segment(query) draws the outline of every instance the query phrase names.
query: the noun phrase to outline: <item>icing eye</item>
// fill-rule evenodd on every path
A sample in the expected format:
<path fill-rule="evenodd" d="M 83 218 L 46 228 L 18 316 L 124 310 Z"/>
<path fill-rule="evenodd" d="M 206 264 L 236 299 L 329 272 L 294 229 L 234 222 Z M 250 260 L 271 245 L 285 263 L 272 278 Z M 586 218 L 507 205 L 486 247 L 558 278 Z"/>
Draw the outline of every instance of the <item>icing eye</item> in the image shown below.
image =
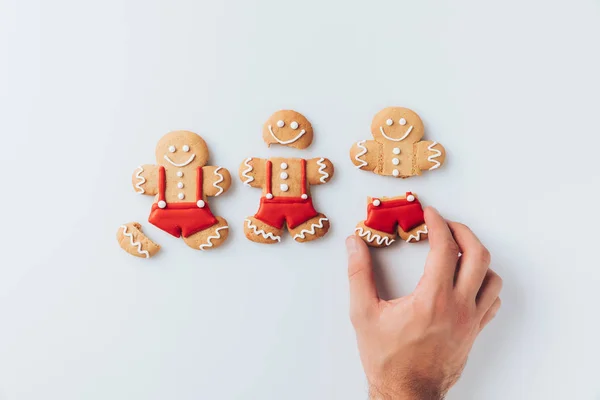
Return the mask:
<path fill-rule="evenodd" d="M 407 122 L 405 118 L 401 118 L 399 121 L 399 124 L 403 126 L 406 125 Z"/>
<path fill-rule="evenodd" d="M 281 128 L 285 126 L 285 124 L 283 120 L 279 120 L 278 122 L 277 120 L 277 125 L 280 129 Z"/>
<path fill-rule="evenodd" d="M 190 148 L 188 145 L 184 145 L 182 148 L 183 151 L 185 152 L 189 152 Z"/>
<path fill-rule="evenodd" d="M 293 121 L 290 125 L 290 127 L 294 130 L 296 130 L 299 126 L 299 124 L 295 121 Z"/>
<path fill-rule="evenodd" d="M 171 145 L 168 150 L 170 151 L 168 152 L 174 153 L 176 150 L 175 146 Z"/>
<path fill-rule="evenodd" d="M 387 119 L 386 122 L 387 125 L 390 126 L 393 124 L 393 120 L 391 119 Z"/>

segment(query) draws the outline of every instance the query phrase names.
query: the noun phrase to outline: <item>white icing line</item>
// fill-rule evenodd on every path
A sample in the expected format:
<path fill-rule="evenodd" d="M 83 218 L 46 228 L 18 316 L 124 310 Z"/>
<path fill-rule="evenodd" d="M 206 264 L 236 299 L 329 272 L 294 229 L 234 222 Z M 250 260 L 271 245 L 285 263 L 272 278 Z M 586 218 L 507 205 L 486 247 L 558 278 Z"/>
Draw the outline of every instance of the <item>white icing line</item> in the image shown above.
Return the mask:
<path fill-rule="evenodd" d="M 323 222 L 325 221 L 329 221 L 328 218 L 320 218 L 318 222 L 318 224 L 311 224 L 311 229 L 309 230 L 304 229 L 298 234 L 294 235 L 294 240 L 298 238 L 304 239 L 306 238 L 305 233 L 308 234 L 315 235 L 316 233 L 315 227 L 320 229 L 324 227 Z"/>
<path fill-rule="evenodd" d="M 270 125 L 269 124 L 268 129 L 273 138 L 279 143 L 283 145 L 285 145 L 293 143 L 302 137 L 306 132 L 305 130 L 301 130 L 299 134 L 294 138 L 292 139 L 287 141 L 283 141 L 278 138 L 277 138 L 272 129 L 272 126 Z"/>
<path fill-rule="evenodd" d="M 359 169 L 367 165 L 368 165 L 368 163 L 360 158 L 361 157 L 367 153 L 367 149 L 364 145 L 365 141 L 367 140 L 362 140 L 358 142 L 357 141 L 357 146 L 362 149 L 354 158 L 355 158 L 355 160 L 362 164 L 355 166 Z"/>
<path fill-rule="evenodd" d="M 217 188 L 220 191 L 214 196 L 216 197 L 223 193 L 224 189 L 220 186 L 218 184 L 222 182 L 223 182 L 224 178 L 222 174 L 221 174 L 217 172 L 223 168 L 221 167 L 216 167 L 218 168 L 214 170 L 214 174 L 218 176 L 219 176 L 219 180 L 213 183 L 213 187 Z"/>
<path fill-rule="evenodd" d="M 255 235 L 261 235 L 263 238 L 268 239 L 274 240 L 278 242 L 280 242 L 282 237 L 278 236 L 277 236 L 272 233 L 268 233 L 263 230 L 258 230 L 256 225 L 253 225 L 249 219 L 245 219 L 246 222 L 249 229 L 252 229 Z"/>
<path fill-rule="evenodd" d="M 248 175 L 249 172 L 253 171 L 253 167 L 248 163 L 253 159 L 250 157 L 245 160 L 244 165 L 248 168 L 242 172 L 242 176 L 246 178 L 247 178 L 243 183 L 244 185 L 249 186 L 252 181 L 254 181 L 254 177 Z"/>
<path fill-rule="evenodd" d="M 320 182 L 322 183 L 326 183 L 326 179 L 330 176 L 326 171 L 325 173 L 326 165 L 324 162 L 325 159 L 324 158 L 320 158 L 317 162 L 317 166 L 318 164 L 320 166 L 318 170 L 319 174 L 321 174 Z"/>
<path fill-rule="evenodd" d="M 385 138 L 391 141 L 398 142 L 399 142 L 405 139 L 411 132 L 413 128 L 413 126 L 411 125 L 406 132 L 402 137 L 398 139 L 394 139 L 386 135 L 384 131 L 382 126 L 380 126 L 380 131 Z"/>
<path fill-rule="evenodd" d="M 424 230 L 418 230 L 414 235 L 410 235 L 408 239 L 406 240 L 407 244 L 412 239 L 416 239 L 416 241 L 420 241 L 421 239 L 421 234 L 426 234 L 428 233 L 428 229 L 426 225 L 424 226 Z"/>
<path fill-rule="evenodd" d="M 194 159 L 195 158 L 195 154 L 192 154 L 190 158 L 185 162 L 180 164 L 178 164 L 174 162 L 165 154 L 164 157 L 164 159 L 168 161 L 171 164 L 176 167 L 184 167 L 191 163 Z"/>
<path fill-rule="evenodd" d="M 123 230 L 123 235 L 129 238 L 130 243 L 132 247 L 136 247 L 139 254 L 144 254 L 146 259 L 147 258 L 151 257 L 150 256 L 148 251 L 140 249 L 142 248 L 140 241 L 136 242 L 135 242 L 133 238 L 133 234 L 127 232 L 127 226 L 125 225 L 120 226 Z"/>
<path fill-rule="evenodd" d="M 213 247 L 212 239 L 217 239 L 221 238 L 220 230 L 227 229 L 230 227 L 226 226 L 222 226 L 224 227 L 217 228 L 215 232 L 216 235 L 210 236 L 208 237 L 207 242 L 208 243 L 200 245 L 199 249 L 203 251 L 206 249 L 204 248 L 209 248 Z"/>
<path fill-rule="evenodd" d="M 371 244 L 375 240 L 379 246 L 380 245 L 385 242 L 386 246 L 388 246 L 392 244 L 395 240 L 387 237 L 383 237 L 370 231 L 365 231 L 362 227 L 358 227 L 355 229 L 355 233 L 356 231 L 360 237 L 367 237 L 367 241 Z"/>
<path fill-rule="evenodd" d="M 138 181 L 135 185 L 136 191 L 136 193 L 140 194 L 144 194 L 145 192 L 144 188 L 140 187 L 146 182 L 146 179 L 140 175 L 143 171 L 144 171 L 142 166 L 138 166 L 135 176 Z"/>
<path fill-rule="evenodd" d="M 436 158 L 442 155 L 442 152 L 440 150 L 432 148 L 438 144 L 438 143 L 434 141 L 428 146 L 428 150 L 434 153 L 435 154 L 428 155 L 430 156 L 426 159 L 430 162 L 434 163 L 436 164 L 429 168 L 429 170 L 433 170 L 438 168 L 442 165 L 441 164 Z"/>

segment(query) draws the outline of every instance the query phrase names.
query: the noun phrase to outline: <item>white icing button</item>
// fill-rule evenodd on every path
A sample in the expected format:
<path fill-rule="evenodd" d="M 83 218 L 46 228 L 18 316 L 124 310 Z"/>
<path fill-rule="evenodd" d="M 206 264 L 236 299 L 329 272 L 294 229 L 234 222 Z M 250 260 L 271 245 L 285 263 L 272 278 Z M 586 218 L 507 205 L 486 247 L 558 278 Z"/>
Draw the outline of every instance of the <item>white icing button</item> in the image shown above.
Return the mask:
<path fill-rule="evenodd" d="M 308 195 L 306 194 L 302 194 L 301 197 L 303 199 L 307 199 L 308 197 Z"/>
<path fill-rule="evenodd" d="M 178 177 L 183 177 L 183 175 L 184 175 L 182 171 L 178 171 L 177 174 Z"/>
<path fill-rule="evenodd" d="M 267 193 L 266 196 L 267 199 L 271 199 L 273 198 L 273 194 L 271 193 Z"/>
<path fill-rule="evenodd" d="M 380 206 L 381 203 L 379 199 L 375 199 L 372 204 L 377 207 Z"/>
<path fill-rule="evenodd" d="M 158 207 L 162 209 L 166 207 L 167 204 L 166 203 L 164 200 L 162 200 L 158 202 Z"/>
<path fill-rule="evenodd" d="M 177 187 L 181 189 L 181 188 L 185 187 L 184 186 L 183 182 L 178 182 L 177 185 Z"/>
<path fill-rule="evenodd" d="M 281 184 L 280 186 L 280 190 L 284 192 L 287 192 L 289 190 L 289 186 L 286 184 Z"/>
<path fill-rule="evenodd" d="M 400 154 L 400 148 L 396 147 L 392 149 L 393 153 L 393 154 L 397 155 Z"/>
<path fill-rule="evenodd" d="M 284 127 L 285 124 L 284 121 L 280 120 L 278 121 L 277 122 L 277 126 L 281 128 Z"/>
<path fill-rule="evenodd" d="M 392 162 L 394 165 L 398 165 L 400 162 L 401 161 L 397 158 L 393 158 L 392 161 Z"/>
<path fill-rule="evenodd" d="M 412 202 L 416 199 L 415 198 L 413 195 L 410 195 L 406 197 L 407 201 Z"/>
<path fill-rule="evenodd" d="M 280 177 L 280 178 L 284 180 L 288 178 L 288 174 L 285 172 L 281 172 Z"/>
<path fill-rule="evenodd" d="M 183 151 L 185 152 L 189 152 L 190 148 L 188 145 L 184 145 L 182 148 Z"/>
<path fill-rule="evenodd" d="M 398 176 L 399 174 L 399 170 L 395 169 L 392 171 L 393 176 Z"/>
<path fill-rule="evenodd" d="M 282 164 L 281 162 L 280 168 L 284 170 L 288 168 L 288 164 L 284 162 Z"/>
<path fill-rule="evenodd" d="M 393 124 L 393 120 L 391 119 L 387 119 L 386 122 L 387 125 L 390 126 Z"/>
<path fill-rule="evenodd" d="M 295 121 L 293 121 L 290 125 L 291 128 L 295 130 L 299 127 L 299 124 Z"/>
<path fill-rule="evenodd" d="M 405 124 L 406 126 L 406 122 L 407 122 L 405 118 L 401 118 L 399 121 L 400 125 L 404 126 Z"/>
<path fill-rule="evenodd" d="M 204 208 L 205 204 L 206 203 L 202 200 L 198 200 L 197 203 L 196 203 L 199 208 Z"/>
<path fill-rule="evenodd" d="M 169 151 L 172 153 L 174 153 L 176 150 L 175 146 L 171 145 L 170 147 L 169 145 Z"/>
<path fill-rule="evenodd" d="M 178 196 L 179 199 L 183 200 L 185 197 L 184 193 L 179 193 Z"/>

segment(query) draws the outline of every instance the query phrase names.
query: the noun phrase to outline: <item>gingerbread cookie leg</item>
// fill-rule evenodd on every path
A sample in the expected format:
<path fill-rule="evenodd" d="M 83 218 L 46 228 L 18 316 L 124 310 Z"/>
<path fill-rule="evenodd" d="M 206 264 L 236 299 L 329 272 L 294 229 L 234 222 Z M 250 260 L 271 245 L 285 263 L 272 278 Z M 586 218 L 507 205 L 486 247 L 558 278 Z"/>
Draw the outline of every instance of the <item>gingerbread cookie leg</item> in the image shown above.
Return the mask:
<path fill-rule="evenodd" d="M 398 233 L 401 238 L 408 243 L 418 242 L 419 241 L 428 239 L 428 228 L 424 223 L 410 230 L 405 232 L 399 225 L 398 229 Z"/>
<path fill-rule="evenodd" d="M 355 234 L 363 239 L 368 246 L 380 248 L 390 246 L 395 240 L 396 235 L 387 233 L 382 231 L 371 228 L 365 225 L 365 220 L 356 225 L 358 226 L 355 229 Z"/>
<path fill-rule="evenodd" d="M 323 214 L 318 214 L 318 215 L 292 229 L 288 228 L 290 233 L 296 241 L 301 243 L 311 241 L 319 238 L 324 236 L 328 231 L 330 227 L 329 219 Z"/>
<path fill-rule="evenodd" d="M 272 244 L 281 242 L 281 236 L 283 229 L 276 228 L 261 221 L 254 217 L 247 217 L 244 222 L 244 231 L 245 235 L 248 239 L 257 243 Z"/>
<path fill-rule="evenodd" d="M 141 226 L 138 222 L 132 222 L 120 226 L 117 232 L 117 239 L 121 248 L 133 256 L 144 258 L 150 258 L 160 250 L 160 246 L 153 242 L 142 233 Z"/>
<path fill-rule="evenodd" d="M 227 221 L 221 217 L 215 217 L 218 222 L 214 225 L 201 231 L 187 237 L 183 237 L 184 242 L 190 247 L 196 249 L 205 251 L 206 250 L 210 250 L 218 247 L 225 242 L 229 233 L 229 229 Z"/>

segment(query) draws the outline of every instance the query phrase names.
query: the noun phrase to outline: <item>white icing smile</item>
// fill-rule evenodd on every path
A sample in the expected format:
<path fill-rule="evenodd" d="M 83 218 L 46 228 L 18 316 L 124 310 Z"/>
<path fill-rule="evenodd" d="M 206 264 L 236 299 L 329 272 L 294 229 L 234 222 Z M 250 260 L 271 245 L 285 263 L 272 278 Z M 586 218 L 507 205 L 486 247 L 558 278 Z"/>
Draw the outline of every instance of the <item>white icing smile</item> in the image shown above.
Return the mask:
<path fill-rule="evenodd" d="M 306 132 L 304 129 L 300 131 L 298 135 L 294 138 L 290 140 L 284 141 L 280 140 L 274 133 L 270 124 L 268 127 L 270 133 L 275 140 L 279 143 L 283 145 L 285 145 L 293 143 L 302 137 Z"/>
<path fill-rule="evenodd" d="M 413 126 L 411 125 L 407 130 L 405 133 L 401 138 L 395 139 L 385 134 L 384 130 L 382 126 L 380 126 L 380 131 L 383 136 L 390 141 L 399 142 L 403 140 L 412 132 Z"/>
<path fill-rule="evenodd" d="M 188 160 L 185 162 L 180 164 L 173 162 L 165 153 L 164 158 L 166 160 L 172 165 L 176 167 L 184 167 L 191 163 L 195 158 L 195 154 L 192 154 Z"/>

